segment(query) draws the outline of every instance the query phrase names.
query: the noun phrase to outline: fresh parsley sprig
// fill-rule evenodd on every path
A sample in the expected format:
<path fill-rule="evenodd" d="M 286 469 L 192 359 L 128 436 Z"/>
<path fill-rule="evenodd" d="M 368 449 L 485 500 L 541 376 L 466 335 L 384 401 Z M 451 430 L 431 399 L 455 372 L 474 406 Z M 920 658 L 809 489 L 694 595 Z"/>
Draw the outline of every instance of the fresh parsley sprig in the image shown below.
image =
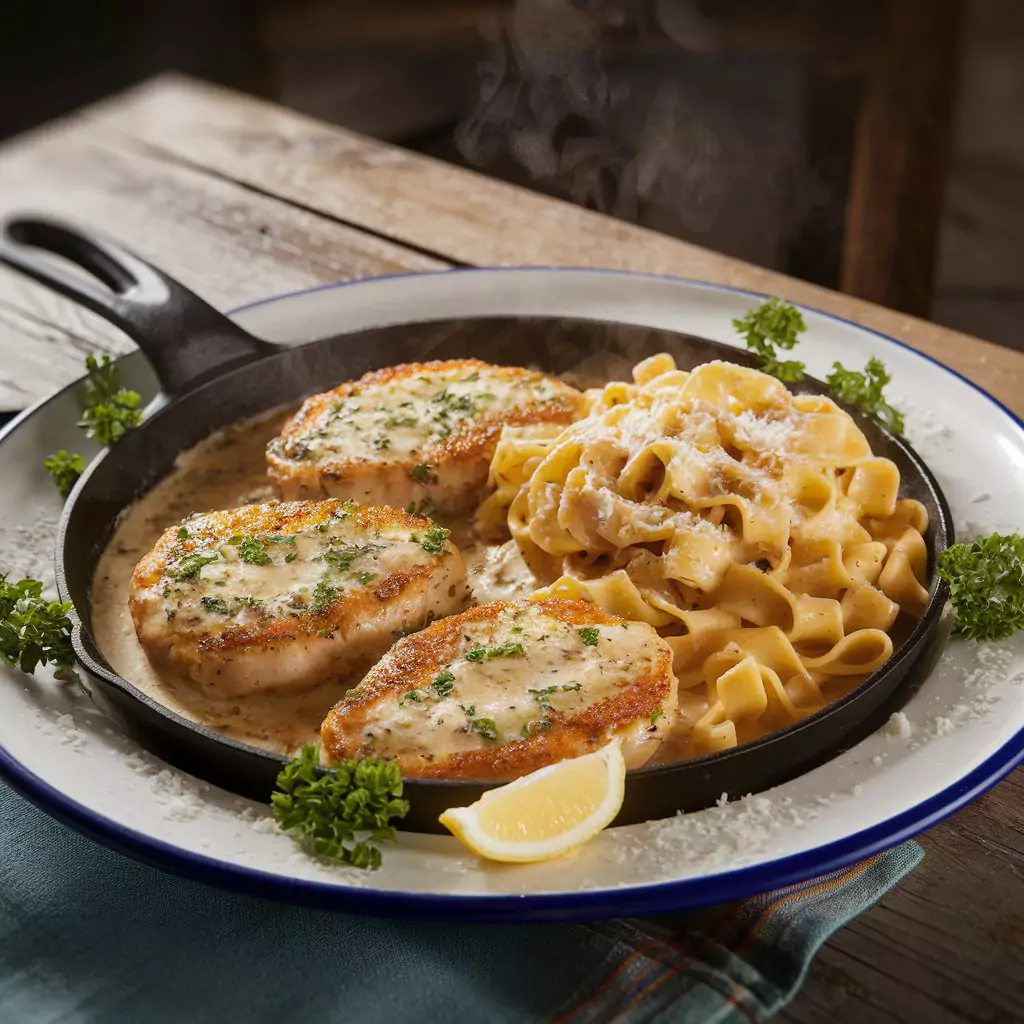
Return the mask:
<path fill-rule="evenodd" d="M 996 641 L 1004 639 L 1024 628 L 1024 536 L 994 533 L 986 537 L 953 545 L 942 552 L 938 559 L 937 573 L 950 587 L 950 598 L 956 613 L 955 630 L 969 640 Z"/>
<path fill-rule="evenodd" d="M 51 476 L 62 497 L 67 497 L 85 468 L 84 458 L 78 454 L 72 454 L 62 449 L 44 459 L 44 467 Z"/>
<path fill-rule="evenodd" d="M 760 369 L 785 383 L 794 383 L 805 379 L 805 366 L 802 362 L 779 360 L 777 350 L 793 350 L 806 328 L 802 315 L 797 308 L 776 297 L 765 301 L 759 307 L 749 310 L 744 317 L 732 320 L 734 327 L 745 339 L 746 345 L 760 360 Z M 879 358 L 871 357 L 863 372 L 848 370 L 839 361 L 833 362 L 833 372 L 825 379 L 829 388 L 840 401 L 859 409 L 894 433 L 903 434 L 904 420 L 901 413 L 884 400 L 883 389 L 892 379 Z"/>
<path fill-rule="evenodd" d="M 69 668 L 75 661 L 70 639 L 72 626 L 69 616 L 72 606 L 70 602 L 51 601 L 42 597 L 42 582 L 30 579 L 9 582 L 6 574 L 0 573 L 0 660 L 31 674 L 39 665 L 53 664 L 59 669 Z"/>
<path fill-rule="evenodd" d="M 396 841 L 396 831 L 391 822 L 407 815 L 410 803 L 402 798 L 403 783 L 397 764 L 376 757 L 345 761 L 329 770 L 320 767 L 318 744 L 311 743 L 302 747 L 299 756 L 288 763 L 278 776 L 271 802 L 277 824 L 308 852 L 324 859 L 361 868 L 376 869 L 382 864 L 379 843 Z"/>
<path fill-rule="evenodd" d="M 118 366 L 105 353 L 99 361 L 92 353 L 86 356 L 87 378 L 85 382 L 86 406 L 79 424 L 85 430 L 87 435 L 102 445 L 111 445 L 130 430 L 138 426 L 141 421 L 141 396 L 136 392 L 123 387 Z"/>
<path fill-rule="evenodd" d="M 799 341 L 799 336 L 806 328 L 802 315 L 797 308 L 779 298 L 771 298 L 762 303 L 758 308 L 749 310 L 744 317 L 733 320 L 733 326 L 745 339 L 746 347 L 758 357 L 761 363 L 760 369 L 786 383 L 800 382 L 804 377 L 804 364 L 797 361 L 780 360 L 776 349 L 792 350 Z"/>
<path fill-rule="evenodd" d="M 884 400 L 883 389 L 892 379 L 881 360 L 872 357 L 868 362 L 863 373 L 845 369 L 839 361 L 833 362 L 833 371 L 826 379 L 827 384 L 839 400 L 855 407 L 879 421 L 893 433 L 902 434 L 904 429 L 903 415 Z"/>
<path fill-rule="evenodd" d="M 86 403 L 78 424 L 90 438 L 105 446 L 113 443 L 141 422 L 141 396 L 137 392 L 123 387 L 118 367 L 106 353 L 99 360 L 91 353 L 86 356 L 85 364 L 88 375 L 85 382 Z M 62 496 L 66 497 L 84 470 L 84 461 L 81 455 L 68 453 L 65 449 L 46 457 L 43 465 L 50 474 Z"/>

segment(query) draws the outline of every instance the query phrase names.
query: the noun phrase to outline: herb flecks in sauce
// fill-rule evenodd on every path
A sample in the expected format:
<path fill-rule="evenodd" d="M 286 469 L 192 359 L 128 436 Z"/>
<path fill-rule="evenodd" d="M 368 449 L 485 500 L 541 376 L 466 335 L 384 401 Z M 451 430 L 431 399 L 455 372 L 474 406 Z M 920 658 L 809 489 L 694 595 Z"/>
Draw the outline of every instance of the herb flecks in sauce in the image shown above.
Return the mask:
<path fill-rule="evenodd" d="M 447 697 L 453 689 L 455 676 L 450 670 L 446 669 L 441 671 L 433 681 L 431 685 L 439 697 Z"/>
<path fill-rule="evenodd" d="M 173 580 L 181 582 L 195 577 L 204 566 L 211 564 L 219 559 L 218 554 L 206 554 L 198 552 L 185 555 L 171 563 L 166 572 L 167 577 Z"/>
<path fill-rule="evenodd" d="M 430 526 L 419 542 L 424 550 L 430 555 L 440 555 L 445 552 L 447 541 L 450 535 L 450 530 L 432 521 Z"/>
<path fill-rule="evenodd" d="M 410 478 L 415 482 L 425 485 L 433 483 L 437 484 L 437 477 L 433 474 L 431 466 L 427 464 L 417 464 L 410 468 L 409 473 Z"/>
<path fill-rule="evenodd" d="M 481 662 L 487 659 L 502 657 L 513 657 L 525 654 L 522 642 L 507 642 L 500 645 L 487 648 L 479 647 L 468 650 L 464 655 L 465 660 L 473 662 Z"/>
<path fill-rule="evenodd" d="M 251 565 L 269 565 L 272 561 L 268 553 L 266 541 L 257 537 L 244 537 L 237 545 L 237 552 L 240 560 Z"/>
<path fill-rule="evenodd" d="M 318 581 L 313 591 L 312 599 L 309 606 L 312 613 L 316 615 L 325 615 L 338 596 L 338 589 L 332 584 L 329 572 L 325 572 Z"/>

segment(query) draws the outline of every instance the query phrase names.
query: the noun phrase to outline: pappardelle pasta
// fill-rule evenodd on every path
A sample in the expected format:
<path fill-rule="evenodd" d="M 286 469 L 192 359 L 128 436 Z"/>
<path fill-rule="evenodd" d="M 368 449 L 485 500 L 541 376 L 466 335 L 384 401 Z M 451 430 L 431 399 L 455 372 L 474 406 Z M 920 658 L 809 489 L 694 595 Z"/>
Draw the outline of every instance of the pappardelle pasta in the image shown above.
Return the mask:
<path fill-rule="evenodd" d="M 570 426 L 505 427 L 489 471 L 493 491 L 477 512 L 477 530 L 494 535 L 507 527 L 532 573 L 548 584 L 542 594 L 592 600 L 607 611 L 653 625 L 672 645 L 681 705 L 687 695 L 698 714 L 679 754 L 694 755 L 726 749 L 807 716 L 850 689 L 888 660 L 893 651 L 892 631 L 900 614 L 919 618 L 927 604 L 927 510 L 916 500 L 899 497 L 900 473 L 893 461 L 875 456 L 854 419 L 825 396 L 792 394 L 777 380 L 756 370 L 719 361 L 680 371 L 668 354 L 658 354 L 635 366 L 633 383 L 615 382 L 589 392 L 586 416 Z"/>

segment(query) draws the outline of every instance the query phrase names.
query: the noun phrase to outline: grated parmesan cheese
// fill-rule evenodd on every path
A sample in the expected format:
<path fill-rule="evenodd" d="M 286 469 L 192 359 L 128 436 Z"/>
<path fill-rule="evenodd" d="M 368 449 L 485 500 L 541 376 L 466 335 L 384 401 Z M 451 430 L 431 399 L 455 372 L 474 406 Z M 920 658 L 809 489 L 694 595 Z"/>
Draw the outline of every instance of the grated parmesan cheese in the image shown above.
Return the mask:
<path fill-rule="evenodd" d="M 54 546 L 59 516 L 39 510 L 32 522 L 0 527 L 0 573 L 6 573 L 12 581 L 30 577 L 42 582 L 45 597 L 56 598 L 56 591 L 54 569 Z"/>
<path fill-rule="evenodd" d="M 186 785 L 181 775 L 169 769 L 162 769 L 153 777 L 152 790 L 158 801 L 163 817 L 176 821 L 186 821 L 193 820 L 201 814 L 204 808 L 203 802 L 195 788 Z"/>
<path fill-rule="evenodd" d="M 739 414 L 732 417 L 733 426 L 739 439 L 759 450 L 783 456 L 788 453 L 790 444 L 796 432 L 790 419 L 760 417 L 748 408 Z"/>
<path fill-rule="evenodd" d="M 86 734 L 78 728 L 72 716 L 66 713 L 59 713 L 54 716 L 43 710 L 34 712 L 34 718 L 40 731 L 46 736 L 56 736 L 59 744 L 69 746 L 72 750 L 88 753 L 85 749 Z"/>
<path fill-rule="evenodd" d="M 881 728 L 885 734 L 905 740 L 912 736 L 913 728 L 905 713 L 901 711 L 892 714 L 886 724 Z"/>
<path fill-rule="evenodd" d="M 791 829 L 801 827 L 819 813 L 813 808 L 799 807 L 789 798 L 772 797 L 759 794 L 724 803 L 720 800 L 711 808 L 637 826 L 628 836 L 619 835 L 617 844 L 607 852 L 612 862 L 635 864 L 640 871 L 656 876 L 677 871 L 681 862 L 696 873 L 720 870 L 724 859 L 736 864 L 743 864 L 760 858 L 771 849 L 777 838 Z"/>

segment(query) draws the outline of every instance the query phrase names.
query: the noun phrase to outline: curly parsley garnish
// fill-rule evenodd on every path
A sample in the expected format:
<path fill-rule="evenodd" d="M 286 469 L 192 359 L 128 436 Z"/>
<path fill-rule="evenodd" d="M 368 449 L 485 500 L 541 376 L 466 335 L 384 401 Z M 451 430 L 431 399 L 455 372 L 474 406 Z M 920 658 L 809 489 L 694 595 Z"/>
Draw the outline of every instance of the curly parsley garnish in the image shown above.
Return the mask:
<path fill-rule="evenodd" d="M 85 463 L 82 455 L 72 454 L 62 449 L 44 459 L 44 467 L 53 479 L 58 490 L 62 497 L 67 497 L 85 468 Z"/>
<path fill-rule="evenodd" d="M 794 361 L 779 361 L 776 349 L 792 350 L 807 327 L 799 310 L 779 298 L 771 298 L 732 323 L 745 340 L 747 348 L 759 357 L 761 370 L 788 384 L 804 380 L 804 364 Z M 892 379 L 880 359 L 872 357 L 863 372 L 848 370 L 838 361 L 833 363 L 833 371 L 826 379 L 826 383 L 837 399 L 859 409 L 894 433 L 903 434 L 904 424 L 903 415 L 884 400 L 883 389 Z"/>
<path fill-rule="evenodd" d="M 733 320 L 733 326 L 745 339 L 746 347 L 759 358 L 761 370 L 786 383 L 798 382 L 804 378 L 804 364 L 796 361 L 783 361 L 778 358 L 777 349 L 792 350 L 799 340 L 799 336 L 806 328 L 801 312 L 797 308 L 779 298 L 771 298 L 762 303 L 758 308 L 749 310 L 744 317 Z"/>
<path fill-rule="evenodd" d="M 137 392 L 123 388 L 119 369 L 105 353 L 99 361 L 92 353 L 86 357 L 87 378 L 85 382 L 86 406 L 79 424 L 85 430 L 87 435 L 102 445 L 112 444 L 141 423 L 141 397 Z"/>
<path fill-rule="evenodd" d="M 78 426 L 101 445 L 110 445 L 141 422 L 141 395 L 122 386 L 119 369 L 106 353 L 99 361 L 94 354 L 87 354 L 85 364 L 88 375 L 85 381 L 85 406 Z M 53 479 L 62 497 L 66 497 L 85 468 L 83 456 L 61 449 L 45 459 L 44 466 Z"/>
<path fill-rule="evenodd" d="M 407 815 L 410 803 L 402 798 L 403 783 L 396 763 L 373 757 L 359 761 L 347 760 L 328 771 L 320 767 L 318 744 L 304 745 L 299 755 L 280 772 L 271 801 L 274 816 L 279 826 L 309 853 L 337 863 L 374 870 L 381 865 L 381 852 L 376 844 L 396 841 L 396 831 L 391 822 Z"/>
<path fill-rule="evenodd" d="M 201 604 L 205 610 L 216 613 L 226 615 L 230 613 L 226 602 L 222 597 L 201 596 Z"/>
<path fill-rule="evenodd" d="M 30 579 L 9 582 L 6 574 L 0 573 L 0 660 L 27 673 L 33 673 L 38 665 L 52 664 L 64 670 L 75 663 L 70 640 L 72 626 L 69 614 L 73 605 L 69 602 L 50 601 L 42 597 L 42 582 Z"/>
<path fill-rule="evenodd" d="M 937 564 L 937 574 L 950 585 L 950 598 L 956 613 L 955 630 L 969 640 L 996 641 L 1004 639 L 1024 628 L 1024 537 L 1018 534 L 1006 535 L 994 533 L 987 537 L 953 545 L 940 554 Z"/>
<path fill-rule="evenodd" d="M 595 646 L 599 643 L 600 635 L 599 629 L 593 626 L 579 627 L 576 631 L 584 644 L 588 646 Z"/>
<path fill-rule="evenodd" d="M 873 357 L 867 361 L 864 373 L 845 369 L 839 361 L 833 362 L 833 372 L 826 378 L 826 382 L 839 400 L 855 407 L 879 421 L 893 433 L 902 434 L 904 429 L 903 415 L 884 400 L 883 389 L 892 379 L 880 360 Z"/>

